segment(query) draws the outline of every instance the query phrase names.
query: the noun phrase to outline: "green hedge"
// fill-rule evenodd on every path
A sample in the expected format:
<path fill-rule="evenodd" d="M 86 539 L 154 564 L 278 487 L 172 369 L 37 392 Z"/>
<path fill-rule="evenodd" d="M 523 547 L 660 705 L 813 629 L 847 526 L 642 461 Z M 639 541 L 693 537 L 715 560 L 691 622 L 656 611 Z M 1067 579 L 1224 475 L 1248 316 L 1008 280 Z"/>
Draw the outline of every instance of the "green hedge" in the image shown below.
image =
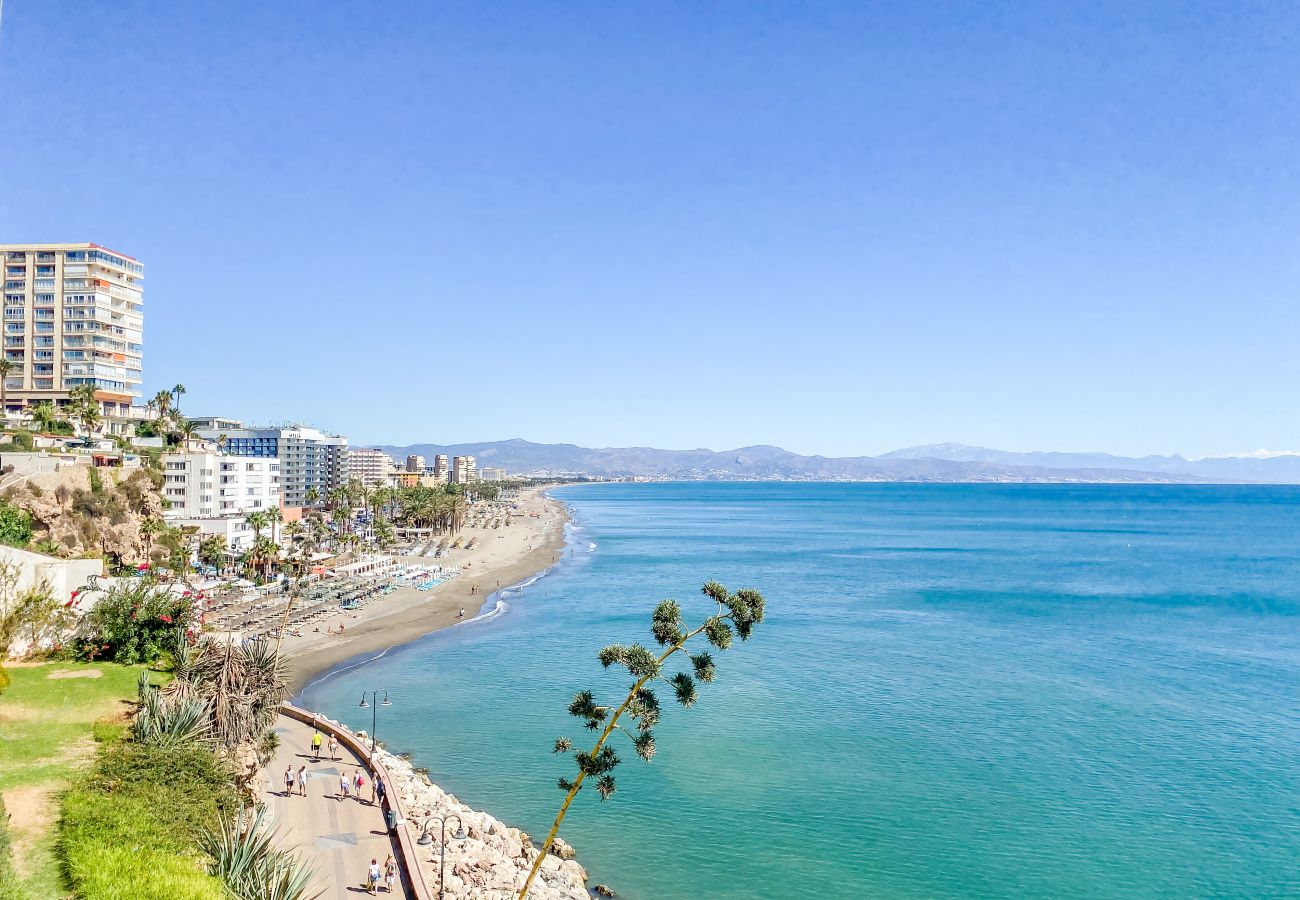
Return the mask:
<path fill-rule="evenodd" d="M 218 811 L 230 812 L 238 806 L 229 775 L 207 748 L 164 750 L 123 742 L 102 747 L 96 765 L 66 793 L 63 802 L 58 851 L 69 884 L 83 900 L 225 900 L 229 896 L 220 880 L 205 873 L 204 860 L 196 845 L 199 834 L 216 821 Z"/>

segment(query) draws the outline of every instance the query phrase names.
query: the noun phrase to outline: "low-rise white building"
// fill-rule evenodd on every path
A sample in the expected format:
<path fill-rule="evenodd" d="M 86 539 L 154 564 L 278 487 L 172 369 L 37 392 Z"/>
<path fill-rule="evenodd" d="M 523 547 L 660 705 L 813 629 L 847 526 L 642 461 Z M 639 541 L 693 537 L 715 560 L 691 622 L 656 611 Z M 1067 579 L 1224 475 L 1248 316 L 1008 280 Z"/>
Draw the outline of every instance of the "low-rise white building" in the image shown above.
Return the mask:
<path fill-rule="evenodd" d="M 200 533 L 222 535 L 232 550 L 243 549 L 252 543 L 254 532 L 246 523 L 248 514 L 280 507 L 280 462 L 275 458 L 239 457 L 207 452 L 176 452 L 163 455 L 164 476 L 163 497 L 168 506 L 163 515 L 174 524 L 198 527 Z"/>

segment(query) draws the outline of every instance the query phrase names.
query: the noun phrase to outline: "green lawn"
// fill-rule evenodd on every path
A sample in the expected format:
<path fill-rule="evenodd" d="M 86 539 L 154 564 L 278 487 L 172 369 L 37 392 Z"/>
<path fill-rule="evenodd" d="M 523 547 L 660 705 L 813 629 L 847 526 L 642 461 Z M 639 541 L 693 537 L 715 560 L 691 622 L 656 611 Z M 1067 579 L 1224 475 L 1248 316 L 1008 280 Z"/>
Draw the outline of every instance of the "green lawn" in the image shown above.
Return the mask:
<path fill-rule="evenodd" d="M 8 809 L 16 866 L 33 900 L 52 900 L 63 895 L 53 850 L 59 811 L 59 793 L 68 786 L 71 774 L 94 761 L 95 735 L 121 726 L 109 725 L 131 708 L 141 667 L 61 662 L 6 667 L 12 683 L 0 698 L 0 789 Z"/>

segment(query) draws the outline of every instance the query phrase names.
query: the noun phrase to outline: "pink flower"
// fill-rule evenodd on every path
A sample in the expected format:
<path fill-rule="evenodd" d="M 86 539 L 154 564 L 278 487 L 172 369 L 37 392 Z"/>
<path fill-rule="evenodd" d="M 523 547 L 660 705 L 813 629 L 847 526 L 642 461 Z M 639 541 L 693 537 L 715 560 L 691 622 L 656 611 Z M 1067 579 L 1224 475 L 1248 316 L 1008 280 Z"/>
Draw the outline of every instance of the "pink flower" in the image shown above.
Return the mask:
<path fill-rule="evenodd" d="M 171 616 L 166 614 L 161 614 L 160 618 L 164 623 L 171 624 L 173 620 Z"/>

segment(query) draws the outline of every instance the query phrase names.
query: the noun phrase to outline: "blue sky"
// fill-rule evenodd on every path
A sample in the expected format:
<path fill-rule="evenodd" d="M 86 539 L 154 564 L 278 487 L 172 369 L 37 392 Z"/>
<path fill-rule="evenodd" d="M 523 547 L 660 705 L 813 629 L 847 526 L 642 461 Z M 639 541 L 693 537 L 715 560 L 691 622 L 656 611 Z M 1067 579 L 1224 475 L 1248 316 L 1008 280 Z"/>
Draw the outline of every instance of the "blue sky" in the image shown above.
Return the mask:
<path fill-rule="evenodd" d="M 839 456 L 947 440 L 1010 448 L 1206 454 L 1300 447 L 1300 9 L 1293 4 L 977 3 L 108 3 L 5 0 L 0 41 L 0 241 L 95 240 L 146 262 L 146 388 L 187 384 L 186 408 L 258 421 L 297 419 L 344 431 L 359 442 L 448 442 L 516 437 L 600 446 L 731 447 L 759 443 Z"/>

